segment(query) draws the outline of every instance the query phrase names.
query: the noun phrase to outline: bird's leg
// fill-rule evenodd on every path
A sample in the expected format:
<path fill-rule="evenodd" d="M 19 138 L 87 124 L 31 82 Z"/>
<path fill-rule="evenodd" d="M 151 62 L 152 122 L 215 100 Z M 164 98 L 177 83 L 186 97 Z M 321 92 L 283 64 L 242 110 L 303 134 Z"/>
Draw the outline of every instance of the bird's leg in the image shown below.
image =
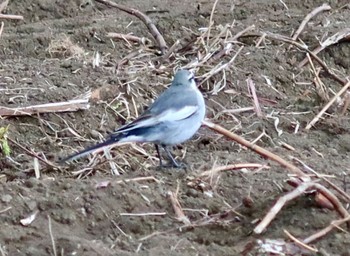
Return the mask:
<path fill-rule="evenodd" d="M 167 154 L 172 163 L 172 166 L 178 168 L 183 168 L 186 167 L 182 164 L 177 163 L 177 162 L 174 158 L 169 150 L 165 145 L 161 145 Z"/>
<path fill-rule="evenodd" d="M 159 149 L 159 145 L 157 144 L 155 144 L 156 151 L 159 159 L 159 166 L 162 167 L 163 166 L 162 161 L 162 160 Z"/>

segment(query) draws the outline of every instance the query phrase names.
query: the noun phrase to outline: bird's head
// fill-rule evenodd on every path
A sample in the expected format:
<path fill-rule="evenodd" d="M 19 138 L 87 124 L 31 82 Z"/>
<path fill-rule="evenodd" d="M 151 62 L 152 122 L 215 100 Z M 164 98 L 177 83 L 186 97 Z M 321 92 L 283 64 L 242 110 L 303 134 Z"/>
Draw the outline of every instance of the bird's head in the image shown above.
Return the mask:
<path fill-rule="evenodd" d="M 188 70 L 183 69 L 178 71 L 176 73 L 172 83 L 172 86 L 187 86 L 196 87 L 195 78 L 194 79 L 194 74 Z"/>

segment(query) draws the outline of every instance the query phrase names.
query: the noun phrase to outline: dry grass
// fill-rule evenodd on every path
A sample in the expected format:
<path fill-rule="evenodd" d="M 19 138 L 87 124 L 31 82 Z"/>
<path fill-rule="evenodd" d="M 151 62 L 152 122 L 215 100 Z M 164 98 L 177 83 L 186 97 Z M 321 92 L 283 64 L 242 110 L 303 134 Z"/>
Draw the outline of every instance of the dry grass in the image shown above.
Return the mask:
<path fill-rule="evenodd" d="M 61 34 L 57 36 L 57 38 L 52 40 L 49 45 L 47 49 L 46 49 L 49 54 L 51 58 L 69 58 L 82 59 L 86 54 L 85 50 L 77 44 L 73 43 L 70 37 L 64 34 Z"/>

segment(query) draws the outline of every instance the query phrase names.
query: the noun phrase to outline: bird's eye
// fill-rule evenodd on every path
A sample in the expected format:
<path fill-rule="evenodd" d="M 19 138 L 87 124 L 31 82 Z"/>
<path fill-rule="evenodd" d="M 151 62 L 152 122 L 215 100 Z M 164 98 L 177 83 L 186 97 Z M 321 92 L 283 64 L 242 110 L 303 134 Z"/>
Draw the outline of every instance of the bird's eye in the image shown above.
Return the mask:
<path fill-rule="evenodd" d="M 193 76 L 195 75 L 191 74 L 188 79 L 189 81 L 193 81 L 195 77 Z"/>

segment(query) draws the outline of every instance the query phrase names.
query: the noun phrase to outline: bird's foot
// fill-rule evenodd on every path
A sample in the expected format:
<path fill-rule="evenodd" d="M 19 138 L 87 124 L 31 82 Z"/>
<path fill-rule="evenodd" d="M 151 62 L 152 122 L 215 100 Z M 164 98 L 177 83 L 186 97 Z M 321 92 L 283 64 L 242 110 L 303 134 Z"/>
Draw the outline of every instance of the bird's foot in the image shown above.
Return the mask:
<path fill-rule="evenodd" d="M 168 168 L 185 169 L 187 169 L 187 165 L 185 163 L 174 161 L 175 162 L 171 162 L 167 164 L 160 163 L 157 169 L 162 170 L 160 169 Z"/>

